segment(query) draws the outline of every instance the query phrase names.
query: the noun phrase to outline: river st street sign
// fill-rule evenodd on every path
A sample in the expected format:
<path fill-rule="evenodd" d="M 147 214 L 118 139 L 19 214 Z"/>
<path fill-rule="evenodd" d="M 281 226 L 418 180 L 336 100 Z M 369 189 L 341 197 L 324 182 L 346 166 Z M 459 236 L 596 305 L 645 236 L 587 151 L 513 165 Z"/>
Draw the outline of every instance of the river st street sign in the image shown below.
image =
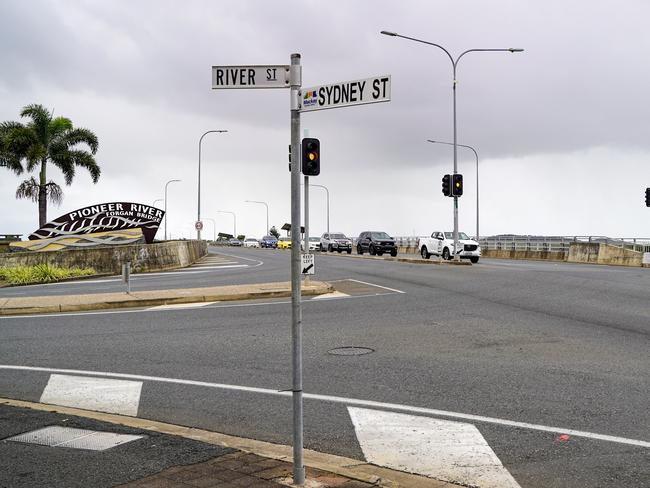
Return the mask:
<path fill-rule="evenodd" d="M 305 112 L 357 105 L 390 101 L 391 87 L 391 75 L 384 75 L 371 78 L 343 82 L 306 88 L 302 89 L 300 93 L 300 111 Z"/>
<path fill-rule="evenodd" d="M 266 88 L 290 88 L 289 77 L 290 65 L 253 65 L 251 66 L 212 66 L 212 89 Z"/>

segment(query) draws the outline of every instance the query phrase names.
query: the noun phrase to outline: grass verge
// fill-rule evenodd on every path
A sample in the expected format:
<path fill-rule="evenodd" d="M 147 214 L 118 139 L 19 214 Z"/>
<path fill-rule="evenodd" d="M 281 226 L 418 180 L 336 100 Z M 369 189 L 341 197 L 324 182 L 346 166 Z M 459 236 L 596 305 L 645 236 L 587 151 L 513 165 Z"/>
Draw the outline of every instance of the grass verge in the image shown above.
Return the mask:
<path fill-rule="evenodd" d="M 46 283 L 72 278 L 96 274 L 95 270 L 91 268 L 63 268 L 52 266 L 48 264 L 40 264 L 34 266 L 0 267 L 0 280 L 12 285 L 18 285 Z"/>

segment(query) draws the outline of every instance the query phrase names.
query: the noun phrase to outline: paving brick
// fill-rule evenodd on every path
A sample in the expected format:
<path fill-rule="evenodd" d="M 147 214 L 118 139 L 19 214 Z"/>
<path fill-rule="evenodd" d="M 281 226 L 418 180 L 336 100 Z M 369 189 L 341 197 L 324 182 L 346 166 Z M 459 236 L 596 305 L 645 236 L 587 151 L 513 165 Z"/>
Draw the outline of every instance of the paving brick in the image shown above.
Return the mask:
<path fill-rule="evenodd" d="M 255 477 L 256 477 L 268 480 L 290 476 L 292 472 L 291 466 L 280 466 L 278 467 L 272 468 L 255 473 Z"/>

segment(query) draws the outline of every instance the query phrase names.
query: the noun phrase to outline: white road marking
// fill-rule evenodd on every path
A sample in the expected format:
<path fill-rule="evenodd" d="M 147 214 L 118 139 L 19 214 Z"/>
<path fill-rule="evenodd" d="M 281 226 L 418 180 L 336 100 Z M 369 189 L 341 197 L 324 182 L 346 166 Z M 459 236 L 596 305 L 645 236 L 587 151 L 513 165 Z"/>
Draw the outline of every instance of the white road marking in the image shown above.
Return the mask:
<path fill-rule="evenodd" d="M 472 424 L 376 410 L 347 407 L 353 423 L 359 444 L 367 461 L 373 464 L 411 473 L 422 475 L 453 483 L 480 488 L 520 488 L 520 486 L 502 464 L 476 427 Z"/>
<path fill-rule="evenodd" d="M 90 378 L 86 376 L 70 376 L 62 374 L 52 374 L 40 398 L 41 403 L 51 404 L 132 416 L 137 416 L 142 385 L 142 381 L 130 381 L 100 378 Z"/>
<path fill-rule="evenodd" d="M 155 306 L 147 308 L 146 310 L 166 310 L 181 309 L 198 308 L 208 306 L 218 302 L 212 301 L 214 302 L 207 302 L 187 303 L 171 304 Z"/>
<path fill-rule="evenodd" d="M 338 291 L 334 291 L 334 292 L 316 296 L 311 299 L 315 300 L 319 300 L 349 297 L 349 295 Z"/>
<path fill-rule="evenodd" d="M 436 417 L 448 417 L 525 429 L 534 430 L 559 434 L 564 434 L 604 441 L 650 448 L 650 442 L 646 441 L 590 432 L 496 418 L 435 409 L 375 401 L 334 396 L 304 393 L 303 397 L 307 399 L 356 406 L 418 414 L 428 415 Z M 130 374 L 28 366 L 9 365 L 0 365 L 0 369 L 11 370 L 48 372 L 53 373 L 119 378 L 134 380 L 189 385 L 220 389 L 264 394 L 274 396 L 288 397 L 293 394 L 289 391 L 281 391 L 264 388 L 234 385 L 172 378 Z"/>
<path fill-rule="evenodd" d="M 380 285 L 363 281 L 349 278 L 349 279 L 343 281 L 353 281 L 359 283 L 368 285 L 381 288 L 398 293 L 403 294 L 406 292 L 399 290 Z"/>

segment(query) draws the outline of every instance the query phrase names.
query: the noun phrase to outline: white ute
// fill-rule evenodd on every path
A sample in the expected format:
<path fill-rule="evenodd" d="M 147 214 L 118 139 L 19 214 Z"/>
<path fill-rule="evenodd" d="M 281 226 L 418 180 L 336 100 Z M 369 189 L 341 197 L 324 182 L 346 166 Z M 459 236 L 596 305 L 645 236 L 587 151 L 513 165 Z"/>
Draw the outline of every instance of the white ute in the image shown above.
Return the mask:
<path fill-rule="evenodd" d="M 446 260 L 452 259 L 454 251 L 454 245 L 453 232 L 446 232 L 434 231 L 430 237 L 418 239 L 418 248 L 422 258 L 429 259 L 431 255 L 440 256 Z M 459 253 L 461 259 L 470 259 L 472 263 L 478 263 L 481 253 L 480 246 L 478 242 L 469 238 L 464 232 L 458 232 L 459 246 Z"/>

